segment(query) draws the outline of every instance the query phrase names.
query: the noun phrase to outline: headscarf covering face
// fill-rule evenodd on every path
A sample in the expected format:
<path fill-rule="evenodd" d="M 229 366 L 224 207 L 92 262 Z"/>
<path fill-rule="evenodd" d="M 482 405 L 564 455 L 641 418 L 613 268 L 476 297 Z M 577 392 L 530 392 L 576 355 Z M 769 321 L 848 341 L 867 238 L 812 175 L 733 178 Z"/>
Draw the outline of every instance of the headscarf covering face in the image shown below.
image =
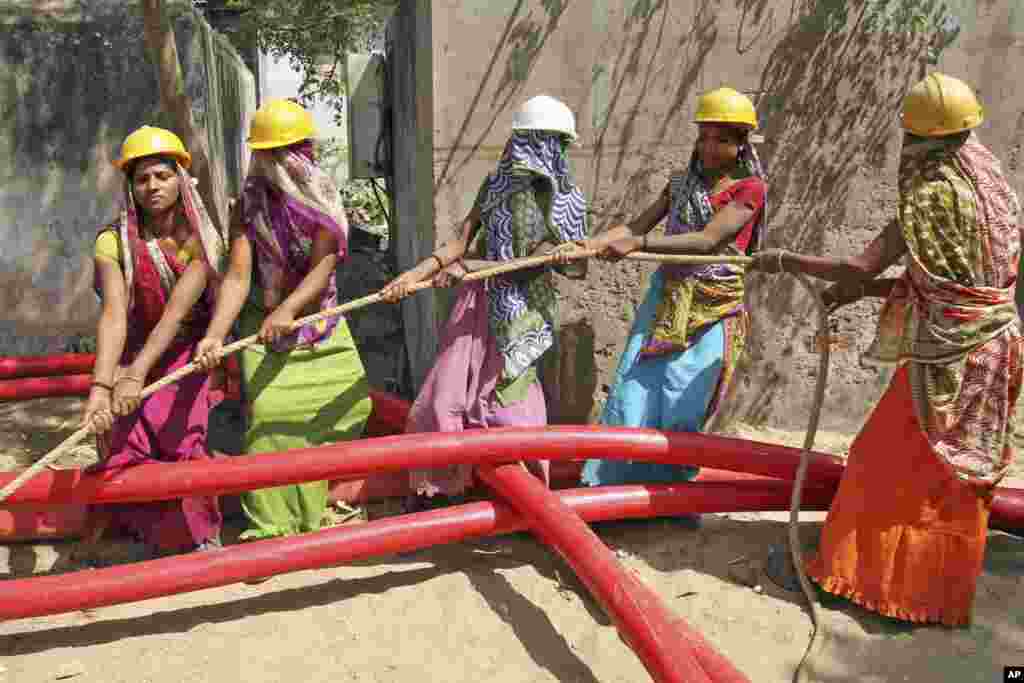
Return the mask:
<path fill-rule="evenodd" d="M 288 147 L 254 151 L 243 190 L 243 224 L 256 252 L 256 266 L 264 292 L 264 305 L 268 313 L 280 303 L 284 293 L 292 291 L 312 269 L 312 249 L 317 233 L 326 229 L 336 240 L 338 261 L 343 260 L 347 252 L 348 223 L 340 194 L 333 180 L 314 163 L 312 142 L 306 141 Z M 275 345 L 275 350 L 286 350 L 295 346 L 315 344 L 331 335 L 339 318 L 335 317 L 315 324 L 304 326 Z M 319 303 L 321 310 L 337 305 L 336 275 L 333 271 Z"/>
<path fill-rule="evenodd" d="M 557 230 L 560 241 L 567 242 L 584 239 L 586 235 L 586 200 L 581 190 L 574 184 L 564 150 L 565 144 L 561 135 L 541 131 L 521 130 L 513 133 L 506 146 L 495 172 L 490 175 L 481 205 L 481 220 L 488 229 L 487 250 L 486 257 L 490 260 L 508 260 L 516 257 L 513 251 L 513 215 L 504 201 L 512 193 L 529 189 L 538 176 L 547 180 L 552 191 L 550 222 Z M 517 317 L 526 307 L 526 297 L 522 286 L 509 280 L 496 280 L 491 290 L 492 313 L 507 321 Z"/>
<path fill-rule="evenodd" d="M 506 199 L 516 192 L 531 191 L 535 182 L 540 179 L 547 184 L 550 191 L 550 204 L 545 220 L 552 233 L 548 237 L 552 242 L 561 243 L 582 240 L 587 236 L 585 196 L 573 180 L 565 152 L 565 139 L 561 134 L 535 130 L 518 130 L 512 134 L 494 173 L 486 181 L 480 204 L 481 220 L 487 231 L 486 256 L 488 260 L 503 261 L 529 255 L 515 252 L 516 243 L 524 244 L 525 240 L 516 238 L 515 231 L 520 229 Z M 491 281 L 488 290 L 491 327 L 498 332 L 498 344 L 505 361 L 505 378 L 516 378 L 537 360 L 553 343 L 554 332 L 550 312 L 541 312 L 543 305 L 531 300 L 528 284 L 510 279 L 501 278 Z M 539 319 L 533 329 L 505 338 L 509 324 L 531 313 Z"/>

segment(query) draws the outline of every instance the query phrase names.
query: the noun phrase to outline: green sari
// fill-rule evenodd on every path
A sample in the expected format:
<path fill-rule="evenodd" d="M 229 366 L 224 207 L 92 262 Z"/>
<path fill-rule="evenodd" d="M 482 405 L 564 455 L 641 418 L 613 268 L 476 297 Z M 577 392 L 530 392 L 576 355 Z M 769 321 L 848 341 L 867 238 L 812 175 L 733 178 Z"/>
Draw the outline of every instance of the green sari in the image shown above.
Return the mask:
<path fill-rule="evenodd" d="M 287 351 L 273 351 L 262 345 L 251 346 L 242 352 L 243 391 L 250 411 L 244 451 L 248 454 L 286 451 L 357 439 L 361 436 L 372 408 L 365 371 L 346 321 L 341 318 L 330 337 L 312 346 L 300 346 Z M 240 538 L 251 540 L 319 530 L 327 504 L 328 482 L 322 481 L 245 492 L 240 500 L 250 525 Z M 255 285 L 239 319 L 240 334 L 244 336 L 257 333 L 265 315 L 261 302 L 263 293 Z"/>

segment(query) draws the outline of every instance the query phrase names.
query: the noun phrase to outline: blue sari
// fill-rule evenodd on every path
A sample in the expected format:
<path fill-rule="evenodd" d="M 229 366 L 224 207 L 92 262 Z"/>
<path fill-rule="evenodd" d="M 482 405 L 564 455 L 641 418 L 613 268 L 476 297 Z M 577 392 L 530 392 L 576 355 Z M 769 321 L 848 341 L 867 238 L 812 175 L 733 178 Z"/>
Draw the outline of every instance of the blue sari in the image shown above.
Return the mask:
<path fill-rule="evenodd" d="M 646 295 L 639 308 L 616 372 L 615 379 L 600 419 L 601 425 L 640 427 L 674 431 L 694 432 L 702 430 L 712 400 L 721 378 L 725 345 L 725 320 L 708 327 L 687 350 L 639 361 L 639 352 L 649 335 L 662 294 L 664 280 L 661 272 L 655 272 Z M 616 460 L 587 460 L 580 479 L 588 486 L 646 483 L 668 483 L 690 481 L 699 471 L 697 467 Z"/>
<path fill-rule="evenodd" d="M 600 421 L 602 425 L 652 428 L 667 431 L 702 432 L 709 415 L 715 411 L 732 378 L 746 340 L 747 319 L 743 303 L 743 271 L 732 266 L 716 264 L 703 266 L 661 266 L 651 278 L 651 283 L 636 316 Z M 734 197 L 756 210 L 751 222 L 740 233 L 749 230 L 749 243 L 741 245 L 743 253 L 760 248 L 766 231 L 764 173 L 754 148 L 747 142 L 741 146 L 738 163 L 745 177 L 760 178 L 759 184 L 747 183 L 740 200 L 740 182 L 734 183 L 733 194 L 726 190 L 712 197 L 698 156 L 694 154 L 686 173 L 673 175 L 667 191 L 671 200 L 666 235 L 701 231 L 711 222 L 714 212 Z M 589 486 L 692 481 L 699 471 L 697 467 L 626 461 L 587 460 L 580 481 Z M 658 308 L 677 306 L 685 299 L 687 308 L 683 328 L 671 327 L 665 339 L 665 320 L 678 321 L 681 315 Z M 728 248 L 740 252 L 740 242 Z"/>

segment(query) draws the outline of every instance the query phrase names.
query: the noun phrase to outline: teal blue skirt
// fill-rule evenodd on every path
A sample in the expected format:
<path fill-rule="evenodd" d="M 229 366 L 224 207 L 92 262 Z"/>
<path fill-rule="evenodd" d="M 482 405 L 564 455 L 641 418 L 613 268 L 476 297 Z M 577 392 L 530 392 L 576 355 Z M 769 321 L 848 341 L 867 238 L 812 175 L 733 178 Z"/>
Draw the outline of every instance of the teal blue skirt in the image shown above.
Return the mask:
<path fill-rule="evenodd" d="M 638 359 L 639 352 L 650 331 L 662 293 L 663 280 L 660 272 L 654 275 L 647 293 L 637 312 L 628 340 L 617 369 L 615 379 L 600 419 L 602 425 L 654 428 L 667 431 L 690 432 L 701 431 L 721 376 L 725 344 L 725 323 L 720 321 L 706 329 L 691 347 L 685 351 L 642 360 Z M 697 467 L 616 460 L 587 460 L 580 479 L 588 486 L 682 482 L 692 480 L 699 471 Z"/>

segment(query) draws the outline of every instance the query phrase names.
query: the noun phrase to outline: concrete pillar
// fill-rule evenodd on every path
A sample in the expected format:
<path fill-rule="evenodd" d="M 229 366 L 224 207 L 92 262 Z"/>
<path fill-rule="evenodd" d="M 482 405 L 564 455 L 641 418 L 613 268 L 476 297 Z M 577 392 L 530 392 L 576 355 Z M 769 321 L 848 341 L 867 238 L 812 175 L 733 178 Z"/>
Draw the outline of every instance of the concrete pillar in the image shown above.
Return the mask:
<path fill-rule="evenodd" d="M 433 92 L 432 9 L 430 0 L 401 0 L 391 23 L 390 60 L 390 85 L 392 106 L 392 228 L 397 270 L 401 272 L 414 266 L 431 253 L 435 245 L 433 194 Z M 432 290 L 414 295 L 402 303 L 404 332 L 413 391 L 418 391 L 435 358 L 437 343 L 436 299 Z"/>

